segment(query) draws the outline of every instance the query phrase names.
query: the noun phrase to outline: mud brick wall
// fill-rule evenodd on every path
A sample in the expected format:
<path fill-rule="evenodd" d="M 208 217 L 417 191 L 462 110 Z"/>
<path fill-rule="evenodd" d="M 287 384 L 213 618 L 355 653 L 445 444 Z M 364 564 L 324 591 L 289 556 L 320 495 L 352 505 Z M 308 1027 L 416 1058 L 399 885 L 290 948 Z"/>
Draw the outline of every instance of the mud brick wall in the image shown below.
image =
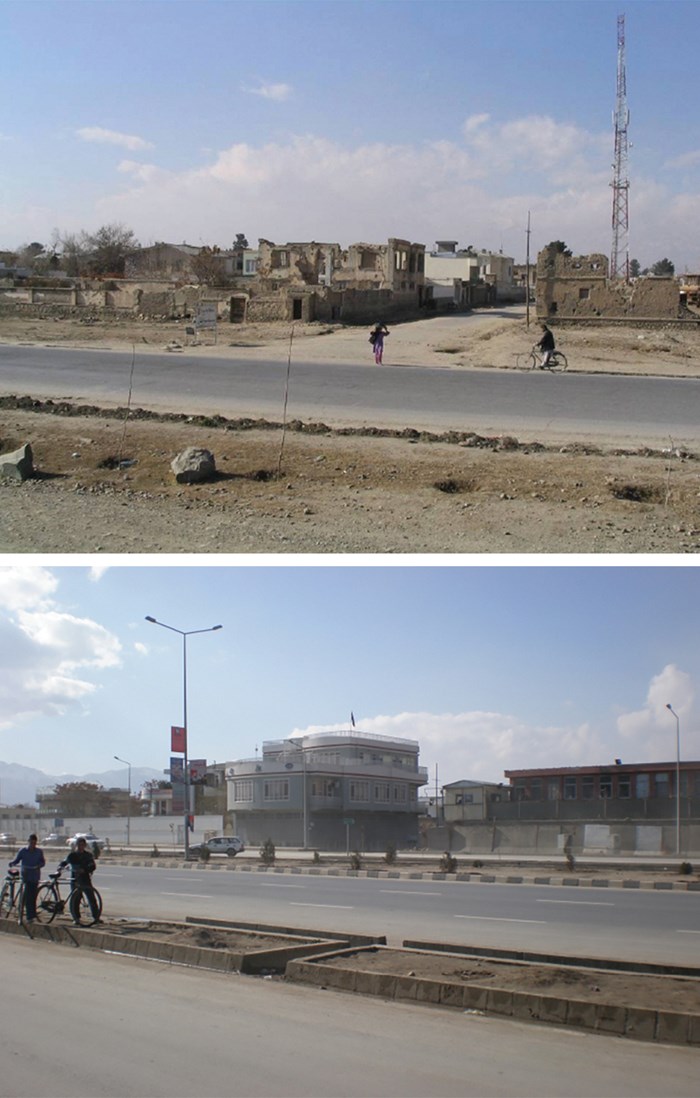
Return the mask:
<path fill-rule="evenodd" d="M 616 321 L 677 320 L 682 316 L 678 283 L 672 278 L 640 278 L 629 284 L 621 280 L 607 279 L 608 259 L 601 254 L 582 256 L 565 256 L 548 247 L 539 254 L 537 262 L 537 289 L 536 306 L 538 318 L 555 322 L 572 321 Z"/>

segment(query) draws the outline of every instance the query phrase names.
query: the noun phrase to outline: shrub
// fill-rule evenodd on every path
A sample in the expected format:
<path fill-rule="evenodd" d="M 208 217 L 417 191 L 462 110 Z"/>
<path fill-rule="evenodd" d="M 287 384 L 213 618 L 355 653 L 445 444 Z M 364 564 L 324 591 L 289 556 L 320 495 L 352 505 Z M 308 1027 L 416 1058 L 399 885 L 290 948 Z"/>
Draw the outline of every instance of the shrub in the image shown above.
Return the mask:
<path fill-rule="evenodd" d="M 198 856 L 200 860 L 205 862 L 209 860 L 211 856 L 211 852 L 207 846 L 201 845 L 198 851 Z"/>
<path fill-rule="evenodd" d="M 446 873 L 455 873 L 457 870 L 458 861 L 450 852 L 445 851 L 440 860 L 440 870 Z"/>
<path fill-rule="evenodd" d="M 687 861 L 683 861 L 680 865 L 679 870 L 680 875 L 689 875 L 693 873 L 693 867 L 691 863 Z"/>
<path fill-rule="evenodd" d="M 352 870 L 360 870 L 362 867 L 362 857 L 359 851 L 355 850 L 350 855 L 350 865 Z"/>
<path fill-rule="evenodd" d="M 275 844 L 269 837 L 263 844 L 260 849 L 259 855 L 261 862 L 265 865 L 273 865 L 275 861 L 276 855 Z"/>
<path fill-rule="evenodd" d="M 396 845 L 393 843 L 388 843 L 384 855 L 384 859 L 387 864 L 392 865 L 396 863 L 397 859 L 397 854 Z"/>
<path fill-rule="evenodd" d="M 575 869 L 576 862 L 573 854 L 570 850 L 565 853 L 567 868 L 569 872 L 573 872 Z"/>
<path fill-rule="evenodd" d="M 479 859 L 475 859 L 472 864 L 473 868 L 478 869 L 482 868 L 483 867 L 483 863 L 484 862 Z"/>
<path fill-rule="evenodd" d="M 313 858 L 312 860 L 314 865 L 317 865 L 321 863 L 321 859 L 320 854 L 318 850 L 314 850 L 313 854 Z"/>
<path fill-rule="evenodd" d="M 151 855 L 153 858 L 157 858 L 161 855 L 160 854 L 159 850 L 156 844 L 154 842 L 152 850 Z"/>

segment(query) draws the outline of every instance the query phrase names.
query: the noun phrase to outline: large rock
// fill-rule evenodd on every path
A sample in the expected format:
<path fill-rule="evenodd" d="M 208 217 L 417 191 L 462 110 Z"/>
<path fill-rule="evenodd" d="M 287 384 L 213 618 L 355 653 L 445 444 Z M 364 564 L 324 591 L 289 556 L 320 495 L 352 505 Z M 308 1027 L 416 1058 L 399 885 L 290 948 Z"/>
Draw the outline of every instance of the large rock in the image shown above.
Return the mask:
<path fill-rule="evenodd" d="M 0 455 L 0 476 L 20 481 L 24 481 L 34 475 L 33 456 L 30 443 L 26 444 L 13 452 Z"/>
<path fill-rule="evenodd" d="M 178 483 L 195 483 L 214 479 L 216 472 L 215 459 L 211 452 L 202 448 L 190 447 L 176 456 L 171 463 L 171 468 L 175 474 Z"/>

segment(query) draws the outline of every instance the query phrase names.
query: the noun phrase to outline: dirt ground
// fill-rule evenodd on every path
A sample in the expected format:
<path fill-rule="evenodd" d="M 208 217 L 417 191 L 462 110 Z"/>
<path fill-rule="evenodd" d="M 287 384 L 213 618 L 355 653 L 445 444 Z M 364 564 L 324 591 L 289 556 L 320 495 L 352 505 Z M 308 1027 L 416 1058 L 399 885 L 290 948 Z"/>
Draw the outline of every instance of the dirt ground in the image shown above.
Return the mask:
<path fill-rule="evenodd" d="M 77 409 L 64 404 L 38 404 L 18 394 L 0 399 L 0 454 L 31 441 L 37 476 L 21 484 L 0 480 L 0 553 L 340 554 L 347 553 L 599 554 L 694 553 L 700 548 L 700 454 L 671 438 L 660 450 L 621 451 L 558 439 L 486 438 L 468 432 L 440 436 L 366 428 L 356 432 L 294 423 L 284 437 L 276 425 L 183 416 L 152 418 L 105 409 Z M 290 350 L 310 361 L 364 361 L 369 357 L 365 330 L 314 325 L 281 325 L 222 327 L 217 341 L 196 346 L 178 322 L 110 323 L 2 318 L 0 343 L 113 348 L 137 347 L 140 353 L 187 348 L 188 354 L 287 360 Z M 463 370 L 475 368 L 513 369 L 538 334 L 534 322 L 528 331 L 522 308 L 465 318 L 437 318 L 395 326 L 387 342 L 386 365 L 412 364 Z M 573 371 L 696 377 L 700 374 L 700 331 L 693 326 L 682 330 L 565 329 L 557 336 Z M 176 485 L 169 461 L 189 445 L 204 446 L 216 455 L 217 480 L 198 486 Z"/>
<path fill-rule="evenodd" d="M 458 955 L 381 948 L 377 950 L 370 949 L 334 957 L 329 961 L 334 967 L 378 972 L 393 975 L 409 975 L 424 979 L 467 983 L 479 986 L 599 1002 L 666 1010 L 700 1012 L 700 983 L 696 978 L 647 975 L 535 963 L 511 962 Z M 289 944 L 289 939 L 271 934 L 241 933 L 236 930 L 158 921 L 116 921 L 107 923 L 108 931 L 127 937 L 147 938 L 203 948 L 241 952 L 273 950 Z"/>

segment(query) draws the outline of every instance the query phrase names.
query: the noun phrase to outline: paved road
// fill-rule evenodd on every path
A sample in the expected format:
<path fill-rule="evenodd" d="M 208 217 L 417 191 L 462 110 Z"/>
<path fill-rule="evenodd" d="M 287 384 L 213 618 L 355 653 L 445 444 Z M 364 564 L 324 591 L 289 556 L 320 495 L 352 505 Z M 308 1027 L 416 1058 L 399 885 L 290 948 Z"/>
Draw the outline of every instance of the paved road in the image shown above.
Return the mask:
<path fill-rule="evenodd" d="M 385 934 L 390 944 L 399 945 L 407 938 L 609 957 L 700 965 L 700 893 L 633 890 L 335 877 L 227 871 L 223 863 L 220 869 L 131 867 L 116 865 L 100 865 L 96 879 L 109 914 L 170 916 L 181 920 L 190 914 L 308 928 Z"/>
<path fill-rule="evenodd" d="M 271 980 L 221 975 L 1 936 L 0 945 L 3 984 L 1 1097 L 6 1098 L 239 1098 L 426 1098 L 551 1098 L 585 1098 L 592 1095 L 623 1098 L 690 1098 L 697 1093 L 698 1051 L 682 1047 L 661 1046 L 434 1009 L 300 987 Z"/>
<path fill-rule="evenodd" d="M 512 433 L 521 438 L 554 438 L 662 446 L 692 446 L 699 440 L 700 386 L 696 380 L 478 370 L 466 372 L 449 369 L 293 362 L 288 416 L 340 425 L 380 425 L 436 430 L 472 430 L 486 434 Z M 286 365 L 277 362 L 228 360 L 169 354 L 137 356 L 133 377 L 132 405 L 156 410 L 222 414 L 228 417 L 260 416 L 279 421 L 283 413 Z M 131 377 L 131 355 L 117 352 L 0 345 L 0 393 L 66 399 L 108 405 L 126 405 Z"/>

